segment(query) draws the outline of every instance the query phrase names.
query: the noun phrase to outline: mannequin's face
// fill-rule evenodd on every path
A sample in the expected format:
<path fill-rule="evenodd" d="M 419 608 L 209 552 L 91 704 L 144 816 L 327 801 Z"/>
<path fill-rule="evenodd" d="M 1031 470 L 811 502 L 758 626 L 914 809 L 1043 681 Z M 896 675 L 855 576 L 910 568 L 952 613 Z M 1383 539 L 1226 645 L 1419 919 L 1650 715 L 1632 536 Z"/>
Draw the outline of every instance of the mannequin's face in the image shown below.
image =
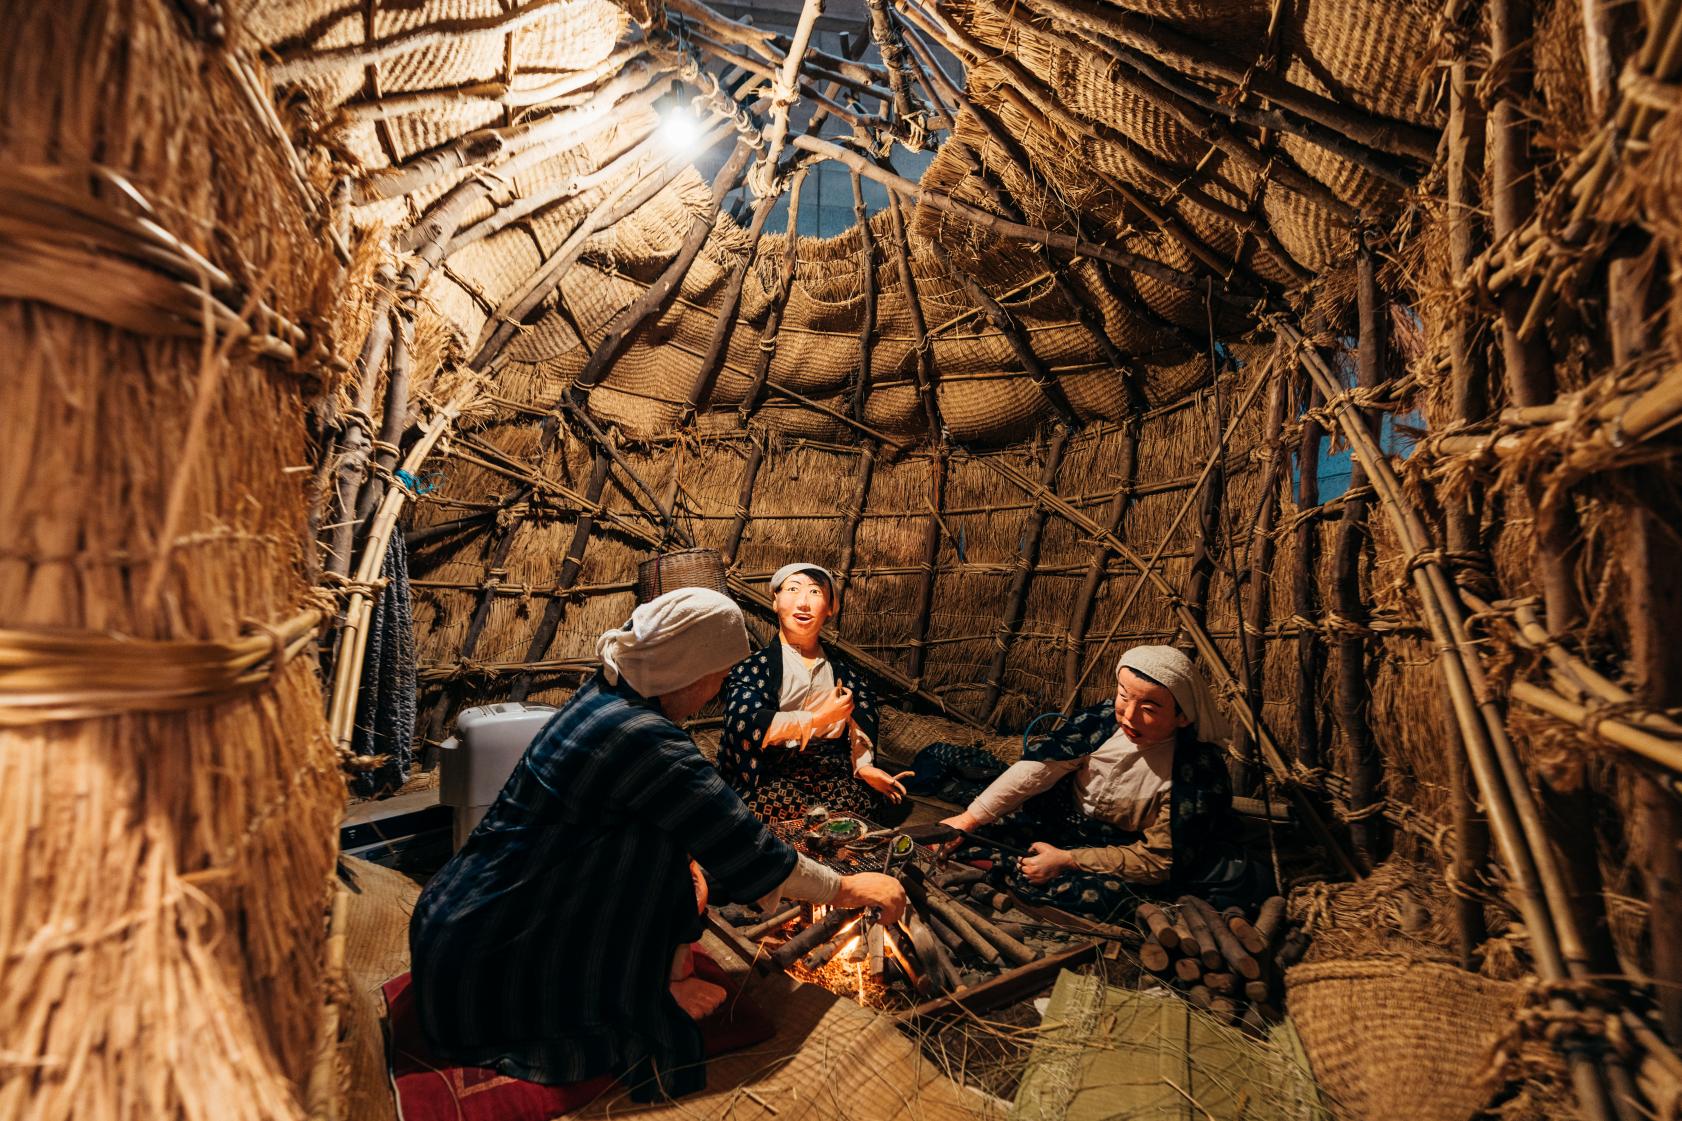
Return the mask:
<path fill-rule="evenodd" d="M 829 593 L 822 583 L 803 573 L 796 573 L 785 579 L 774 597 L 774 606 L 782 635 L 791 645 L 802 646 L 816 639 L 823 625 L 833 614 Z"/>
<path fill-rule="evenodd" d="M 661 695 L 658 699 L 661 709 L 668 719 L 678 723 L 688 719 L 697 713 L 717 696 L 729 671 L 725 669 L 706 676 L 674 692 Z"/>
<path fill-rule="evenodd" d="M 1167 687 L 1139 676 L 1129 669 L 1123 668 L 1119 674 L 1115 708 L 1118 725 L 1133 743 L 1139 745 L 1158 743 L 1173 738 L 1179 729 L 1191 723 L 1180 711 L 1171 691 Z"/>

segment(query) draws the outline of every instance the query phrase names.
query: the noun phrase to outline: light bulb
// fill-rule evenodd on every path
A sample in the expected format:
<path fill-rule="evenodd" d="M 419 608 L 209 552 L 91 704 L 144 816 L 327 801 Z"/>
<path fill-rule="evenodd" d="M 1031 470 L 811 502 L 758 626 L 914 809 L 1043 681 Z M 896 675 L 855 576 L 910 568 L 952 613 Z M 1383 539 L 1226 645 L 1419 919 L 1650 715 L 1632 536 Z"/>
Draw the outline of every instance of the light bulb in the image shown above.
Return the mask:
<path fill-rule="evenodd" d="M 668 151 L 674 154 L 692 153 L 698 146 L 701 134 L 701 125 L 697 116 L 685 106 L 667 111 L 657 133 L 660 144 Z"/>

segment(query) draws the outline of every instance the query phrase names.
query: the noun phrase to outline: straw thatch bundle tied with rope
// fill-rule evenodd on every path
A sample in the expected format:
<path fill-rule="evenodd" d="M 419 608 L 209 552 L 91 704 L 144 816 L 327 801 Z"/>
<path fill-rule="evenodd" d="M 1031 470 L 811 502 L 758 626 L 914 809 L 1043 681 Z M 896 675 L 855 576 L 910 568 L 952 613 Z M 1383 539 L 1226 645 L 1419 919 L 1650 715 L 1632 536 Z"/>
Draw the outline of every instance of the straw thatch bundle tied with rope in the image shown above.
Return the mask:
<path fill-rule="evenodd" d="M 1681 2 L 1049 0 L 806 0 L 797 6 L 596 0 L 296 0 L 70 0 L 9 10 L 0 69 L 0 330 L 6 362 L 0 511 L 0 1116 L 98 1121 L 148 1117 L 334 1121 L 347 1100 L 340 1038 L 372 1029 L 345 977 L 347 897 L 334 877 L 347 771 L 383 794 L 432 757 L 462 707 L 513 698 L 563 702 L 594 669 L 595 640 L 686 562 L 744 606 L 757 641 L 774 640 L 766 578 L 796 556 L 835 573 L 833 645 L 881 685 L 886 757 L 945 741 L 1014 758 L 1032 721 L 1107 697 L 1116 656 L 1133 644 L 1172 644 L 1191 653 L 1232 719 L 1231 775 L 1274 830 L 1295 918 L 1317 941 L 1287 985 L 1309 1061 L 1348 1116 L 1392 1116 L 1426 1083 L 1446 1087 L 1430 1115 L 1672 1116 L 1682 1100 L 1682 751 L 1682 504 L 1674 481 L 1682 405 Z"/>

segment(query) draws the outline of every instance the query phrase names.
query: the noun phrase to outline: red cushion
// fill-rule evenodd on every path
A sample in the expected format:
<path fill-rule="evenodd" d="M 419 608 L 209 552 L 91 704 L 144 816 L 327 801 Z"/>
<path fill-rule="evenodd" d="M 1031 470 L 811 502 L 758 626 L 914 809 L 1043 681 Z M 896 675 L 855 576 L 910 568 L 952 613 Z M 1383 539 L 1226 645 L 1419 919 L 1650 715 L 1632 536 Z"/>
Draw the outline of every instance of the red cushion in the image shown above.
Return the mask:
<path fill-rule="evenodd" d="M 545 1085 L 509 1077 L 489 1068 L 452 1066 L 433 1056 L 424 1039 L 407 971 L 382 985 L 388 1013 L 389 1068 L 401 1121 L 546 1121 L 584 1106 L 616 1085 L 615 1077 L 606 1075 L 570 1085 Z M 763 1042 L 774 1034 L 775 1027 L 758 1007 L 741 995 L 716 962 L 696 947 L 693 958 L 695 975 L 724 987 L 729 995 L 719 1010 L 699 1023 L 705 1052 L 709 1058 Z"/>

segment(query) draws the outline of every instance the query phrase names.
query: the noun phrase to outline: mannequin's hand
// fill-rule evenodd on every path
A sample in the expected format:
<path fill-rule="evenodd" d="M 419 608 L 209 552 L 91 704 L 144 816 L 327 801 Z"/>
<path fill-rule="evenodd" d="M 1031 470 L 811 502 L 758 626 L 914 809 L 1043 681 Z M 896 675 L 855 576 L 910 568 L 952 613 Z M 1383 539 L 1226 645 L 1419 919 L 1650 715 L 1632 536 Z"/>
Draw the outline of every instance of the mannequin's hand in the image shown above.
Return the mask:
<path fill-rule="evenodd" d="M 1045 842 L 1034 842 L 1030 847 L 1031 856 L 1022 858 L 1020 864 L 1023 874 L 1032 884 L 1042 885 L 1073 869 L 1075 865 L 1072 853 Z"/>
<path fill-rule="evenodd" d="M 812 732 L 827 728 L 850 719 L 853 712 L 853 696 L 850 691 L 838 685 L 832 693 L 824 698 L 813 710 Z"/>
<path fill-rule="evenodd" d="M 897 804 L 907 795 L 901 780 L 916 773 L 910 769 L 893 775 L 874 765 L 868 765 L 859 769 L 857 777 L 883 795 L 891 802 Z"/>

